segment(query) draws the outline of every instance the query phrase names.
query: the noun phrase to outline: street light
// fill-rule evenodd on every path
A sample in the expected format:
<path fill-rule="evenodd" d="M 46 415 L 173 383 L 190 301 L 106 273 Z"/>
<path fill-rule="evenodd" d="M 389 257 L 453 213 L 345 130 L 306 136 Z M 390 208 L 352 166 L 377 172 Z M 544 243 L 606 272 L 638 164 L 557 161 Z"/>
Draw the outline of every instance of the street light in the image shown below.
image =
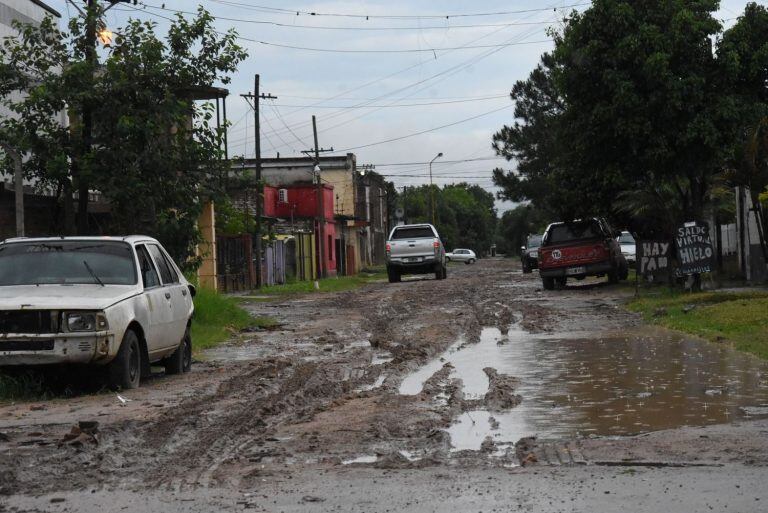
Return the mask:
<path fill-rule="evenodd" d="M 434 195 L 434 191 L 432 179 L 432 163 L 439 158 L 443 156 L 443 152 L 439 152 L 429 163 L 430 190 L 431 204 L 431 210 L 432 224 L 435 225 L 435 210 Z"/>

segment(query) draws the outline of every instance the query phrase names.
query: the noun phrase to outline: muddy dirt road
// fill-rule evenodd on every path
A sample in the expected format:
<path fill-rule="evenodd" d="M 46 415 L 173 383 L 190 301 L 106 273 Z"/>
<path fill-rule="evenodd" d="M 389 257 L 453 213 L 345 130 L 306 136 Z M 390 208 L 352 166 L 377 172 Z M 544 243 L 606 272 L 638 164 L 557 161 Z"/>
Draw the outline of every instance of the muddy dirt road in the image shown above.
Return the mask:
<path fill-rule="evenodd" d="M 374 284 L 356 291 L 247 304 L 255 314 L 275 316 L 282 325 L 276 330 L 236 334 L 231 343 L 206 353 L 190 374 L 180 377 L 155 376 L 136 390 L 121 394 L 103 393 L 42 402 L 0 405 L 0 511 L 443 511 L 615 511 L 631 506 L 631 511 L 766 511 L 768 494 L 763 484 L 768 475 L 768 364 L 728 349 L 647 326 L 620 306 L 631 290 L 587 281 L 560 291 L 542 291 L 536 275 L 522 275 L 515 261 L 487 260 L 472 266 L 451 266 L 447 281 L 413 279 L 399 284 Z"/>

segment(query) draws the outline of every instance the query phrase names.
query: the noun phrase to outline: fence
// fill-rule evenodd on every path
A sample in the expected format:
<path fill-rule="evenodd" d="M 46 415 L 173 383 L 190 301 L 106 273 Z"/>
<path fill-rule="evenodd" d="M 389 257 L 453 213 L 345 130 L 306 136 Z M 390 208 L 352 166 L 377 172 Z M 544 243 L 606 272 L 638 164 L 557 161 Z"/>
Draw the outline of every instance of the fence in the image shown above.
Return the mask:
<path fill-rule="evenodd" d="M 285 242 L 280 240 L 276 240 L 271 242 L 263 248 L 262 273 L 262 285 L 274 285 L 286 283 L 286 251 Z"/>
<path fill-rule="evenodd" d="M 250 290 L 253 285 L 255 276 L 252 259 L 252 242 L 250 234 L 232 236 L 216 236 L 217 277 L 219 290 L 226 293 Z"/>

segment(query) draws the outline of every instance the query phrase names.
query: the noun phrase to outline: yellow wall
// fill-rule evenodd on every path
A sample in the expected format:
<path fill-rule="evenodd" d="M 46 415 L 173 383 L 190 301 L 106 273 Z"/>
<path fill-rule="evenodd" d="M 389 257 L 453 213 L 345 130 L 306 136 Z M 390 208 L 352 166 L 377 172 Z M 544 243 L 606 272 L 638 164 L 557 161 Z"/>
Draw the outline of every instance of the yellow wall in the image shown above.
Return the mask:
<path fill-rule="evenodd" d="M 334 214 L 341 215 L 354 216 L 355 212 L 354 195 L 354 188 L 352 172 L 346 169 L 339 169 L 337 170 L 322 170 L 322 176 L 324 183 L 334 186 Z"/>
<path fill-rule="evenodd" d="M 202 287 L 217 290 L 216 238 L 215 227 L 215 209 L 213 201 L 209 201 L 204 204 L 203 209 L 198 219 L 198 224 L 203 240 L 197 247 L 197 255 L 202 258 L 202 262 L 198 272 L 199 285 Z"/>

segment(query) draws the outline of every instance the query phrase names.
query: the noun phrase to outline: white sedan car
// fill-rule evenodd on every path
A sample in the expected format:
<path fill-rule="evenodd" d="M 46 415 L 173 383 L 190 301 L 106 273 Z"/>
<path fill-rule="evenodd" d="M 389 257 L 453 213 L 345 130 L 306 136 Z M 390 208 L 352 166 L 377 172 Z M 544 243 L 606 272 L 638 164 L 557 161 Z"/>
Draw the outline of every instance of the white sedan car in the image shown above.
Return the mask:
<path fill-rule="evenodd" d="M 463 262 L 468 265 L 474 263 L 477 258 L 475 252 L 469 249 L 455 249 L 454 251 L 446 254 L 446 260 L 449 261 Z"/>
<path fill-rule="evenodd" d="M 140 236 L 120 237 L 15 238 L 0 242 L 0 366 L 55 364 L 82 364 L 106 366 L 111 386 L 128 390 L 138 387 L 142 376 L 149 375 L 150 363 L 161 362 L 168 374 L 184 373 L 191 368 L 192 348 L 189 330 L 194 308 L 192 298 L 196 291 L 156 239 Z"/>

